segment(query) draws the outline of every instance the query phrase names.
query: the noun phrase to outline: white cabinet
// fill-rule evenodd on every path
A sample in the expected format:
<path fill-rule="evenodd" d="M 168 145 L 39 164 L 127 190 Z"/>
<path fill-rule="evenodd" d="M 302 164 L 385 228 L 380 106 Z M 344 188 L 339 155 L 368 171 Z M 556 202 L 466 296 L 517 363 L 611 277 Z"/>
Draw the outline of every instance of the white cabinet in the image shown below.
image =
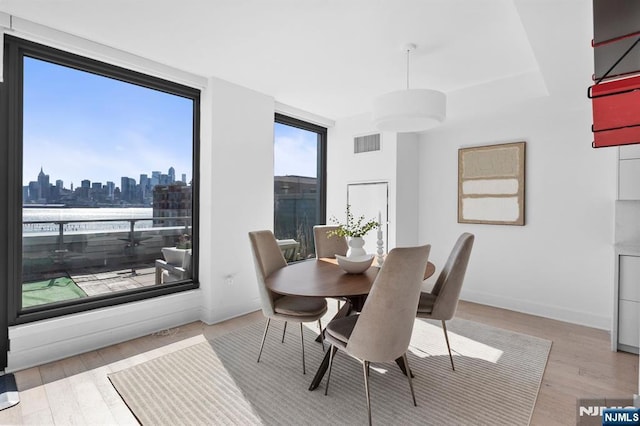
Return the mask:
<path fill-rule="evenodd" d="M 619 147 L 619 160 L 627 159 L 631 159 L 640 158 L 640 144 L 635 144 L 633 145 L 627 145 Z"/>
<path fill-rule="evenodd" d="M 640 159 L 621 159 L 619 162 L 619 169 L 618 200 L 640 200 L 640 185 L 637 184 L 640 180 Z"/>
<path fill-rule="evenodd" d="M 620 270 L 619 275 L 619 298 L 624 300 L 640 302 L 640 257 L 628 255 L 619 255 L 619 266 Z"/>
<path fill-rule="evenodd" d="M 640 334 L 639 336 L 638 322 L 640 318 L 639 313 L 639 308 L 640 304 L 638 302 L 623 300 L 619 300 L 618 331 L 618 349 L 629 352 L 638 353 L 639 340 Z"/>
<path fill-rule="evenodd" d="M 614 321 L 618 323 L 614 329 L 616 336 L 611 335 L 615 340 L 614 349 L 637 353 L 640 346 L 640 255 L 631 255 L 632 250 L 627 249 L 617 250 L 616 256 L 617 260 L 616 264 L 617 288 L 615 301 L 616 305 Z"/>

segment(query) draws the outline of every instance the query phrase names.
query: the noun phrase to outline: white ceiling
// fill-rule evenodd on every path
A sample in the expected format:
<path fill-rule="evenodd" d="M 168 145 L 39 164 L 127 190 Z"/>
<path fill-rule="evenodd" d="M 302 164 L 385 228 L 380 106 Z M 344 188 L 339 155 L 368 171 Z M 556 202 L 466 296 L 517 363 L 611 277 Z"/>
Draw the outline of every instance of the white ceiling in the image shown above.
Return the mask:
<path fill-rule="evenodd" d="M 591 0 L 179 0 L 0 0 L 1 11 L 136 54 L 206 77 L 214 76 L 272 96 L 279 102 L 332 119 L 368 112 L 374 96 L 405 87 L 406 57 L 401 48 L 408 41 L 419 47 L 411 56 L 410 75 L 411 88 L 436 88 L 449 94 L 449 118 L 507 106 L 513 103 L 554 93 L 585 96 L 592 68 L 590 46 L 592 30 Z"/>

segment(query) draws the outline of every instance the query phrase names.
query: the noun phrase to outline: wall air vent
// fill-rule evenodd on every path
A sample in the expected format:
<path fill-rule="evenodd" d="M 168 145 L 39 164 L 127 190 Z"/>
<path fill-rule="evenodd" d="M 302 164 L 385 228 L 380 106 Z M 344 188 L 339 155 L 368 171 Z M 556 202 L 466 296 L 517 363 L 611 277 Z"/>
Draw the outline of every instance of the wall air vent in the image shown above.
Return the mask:
<path fill-rule="evenodd" d="M 356 154 L 366 152 L 376 151 L 380 151 L 380 141 L 381 135 L 378 133 L 369 135 L 354 137 L 354 153 Z"/>

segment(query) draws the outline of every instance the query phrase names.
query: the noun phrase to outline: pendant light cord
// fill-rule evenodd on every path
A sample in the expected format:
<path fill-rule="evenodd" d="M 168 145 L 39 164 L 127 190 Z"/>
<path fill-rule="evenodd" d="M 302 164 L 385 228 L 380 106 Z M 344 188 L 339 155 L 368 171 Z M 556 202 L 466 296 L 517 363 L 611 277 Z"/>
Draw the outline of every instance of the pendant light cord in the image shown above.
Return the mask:
<path fill-rule="evenodd" d="M 406 51 L 407 55 L 406 62 L 407 62 L 406 71 L 406 89 L 409 90 L 409 61 L 410 49 L 407 49 Z"/>

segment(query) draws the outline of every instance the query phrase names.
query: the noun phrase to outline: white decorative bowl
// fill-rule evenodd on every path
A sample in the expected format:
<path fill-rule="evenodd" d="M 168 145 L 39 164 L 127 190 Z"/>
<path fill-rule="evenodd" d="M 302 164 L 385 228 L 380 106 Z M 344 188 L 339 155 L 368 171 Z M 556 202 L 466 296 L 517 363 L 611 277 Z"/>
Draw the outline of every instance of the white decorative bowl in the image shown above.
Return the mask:
<path fill-rule="evenodd" d="M 336 258 L 339 265 L 345 272 L 354 274 L 361 273 L 365 271 L 370 267 L 372 263 L 374 258 L 374 254 L 369 254 L 358 256 L 348 257 L 335 254 Z"/>

